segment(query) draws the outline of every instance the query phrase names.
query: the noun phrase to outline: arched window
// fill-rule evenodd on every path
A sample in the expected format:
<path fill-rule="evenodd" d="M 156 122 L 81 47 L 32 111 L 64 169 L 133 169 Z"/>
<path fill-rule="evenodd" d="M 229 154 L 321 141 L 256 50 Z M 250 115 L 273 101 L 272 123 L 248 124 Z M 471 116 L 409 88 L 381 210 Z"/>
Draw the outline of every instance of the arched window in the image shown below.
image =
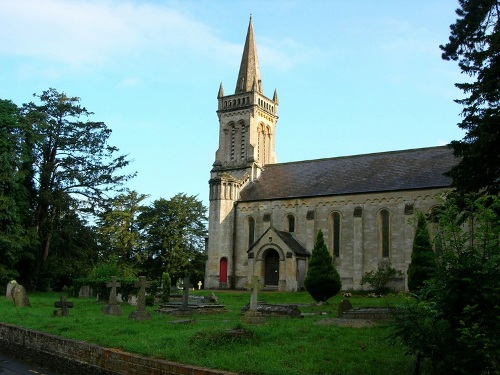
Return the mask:
<path fill-rule="evenodd" d="M 286 218 L 286 223 L 288 232 L 293 233 L 295 232 L 295 218 L 293 215 L 289 214 Z"/>
<path fill-rule="evenodd" d="M 337 212 L 333 212 L 330 217 L 330 230 L 331 246 L 333 254 L 336 258 L 340 256 L 340 247 L 341 225 L 341 215 Z"/>
<path fill-rule="evenodd" d="M 378 218 L 379 244 L 379 252 L 383 258 L 389 257 L 390 253 L 390 215 L 388 210 L 384 209 L 379 212 Z"/>
<path fill-rule="evenodd" d="M 254 244 L 255 238 L 255 221 L 253 217 L 249 217 L 247 221 L 247 226 L 248 244 L 248 248 L 249 248 Z"/>
<path fill-rule="evenodd" d="M 219 282 L 222 283 L 227 283 L 227 273 L 228 263 L 227 258 L 224 257 L 220 259 L 219 279 Z"/>

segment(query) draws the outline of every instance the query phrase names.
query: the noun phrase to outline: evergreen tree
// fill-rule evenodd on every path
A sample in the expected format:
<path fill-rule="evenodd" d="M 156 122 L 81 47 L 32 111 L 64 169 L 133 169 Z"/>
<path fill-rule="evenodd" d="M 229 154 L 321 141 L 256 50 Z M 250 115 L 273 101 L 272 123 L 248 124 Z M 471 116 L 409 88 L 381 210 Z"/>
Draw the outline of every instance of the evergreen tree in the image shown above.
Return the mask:
<path fill-rule="evenodd" d="M 305 281 L 305 288 L 314 300 L 318 302 L 324 302 L 339 292 L 341 288 L 341 282 L 340 277 L 334 265 L 332 256 L 330 254 L 324 241 L 322 230 L 319 230 L 317 236 L 310 260 L 309 261 L 308 269 Z"/>
<path fill-rule="evenodd" d="M 485 191 L 491 194 L 497 194 L 500 190 L 500 115 L 500 50 L 499 5 L 498 0 L 459 0 L 460 8 L 455 11 L 460 18 L 451 27 L 451 33 L 448 44 L 439 47 L 443 50 L 442 59 L 457 61 L 463 73 L 472 79 L 468 82 L 456 84 L 468 97 L 455 101 L 464 106 L 462 113 L 463 120 L 458 126 L 467 132 L 462 140 L 450 142 L 454 151 L 454 155 L 461 158 L 461 162 L 448 173 L 453 179 L 453 184 L 460 194 L 467 193 Z"/>
<path fill-rule="evenodd" d="M 420 212 L 418 216 L 418 220 L 412 249 L 411 262 L 408 268 L 407 274 L 408 276 L 408 287 L 410 291 L 414 292 L 419 290 L 424 285 L 424 281 L 429 279 L 434 273 L 436 266 L 436 261 L 429 234 L 426 220 L 424 214 Z"/>

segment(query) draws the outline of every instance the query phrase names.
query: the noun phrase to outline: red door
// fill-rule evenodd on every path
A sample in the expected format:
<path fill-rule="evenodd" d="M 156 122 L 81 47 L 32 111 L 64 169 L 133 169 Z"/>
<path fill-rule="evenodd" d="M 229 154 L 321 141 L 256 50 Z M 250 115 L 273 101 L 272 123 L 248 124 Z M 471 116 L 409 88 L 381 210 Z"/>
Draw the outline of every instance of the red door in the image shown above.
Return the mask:
<path fill-rule="evenodd" d="M 220 283 L 227 283 L 227 258 L 221 258 L 220 263 Z"/>

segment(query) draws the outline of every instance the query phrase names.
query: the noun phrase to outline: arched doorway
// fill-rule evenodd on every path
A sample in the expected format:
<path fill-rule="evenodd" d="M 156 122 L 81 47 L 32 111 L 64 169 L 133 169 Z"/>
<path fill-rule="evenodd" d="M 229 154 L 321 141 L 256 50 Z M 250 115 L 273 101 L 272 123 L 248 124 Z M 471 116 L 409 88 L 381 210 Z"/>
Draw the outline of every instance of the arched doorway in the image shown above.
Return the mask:
<path fill-rule="evenodd" d="M 265 285 L 274 286 L 278 286 L 279 280 L 279 253 L 275 250 L 271 249 L 266 252 L 265 258 Z"/>

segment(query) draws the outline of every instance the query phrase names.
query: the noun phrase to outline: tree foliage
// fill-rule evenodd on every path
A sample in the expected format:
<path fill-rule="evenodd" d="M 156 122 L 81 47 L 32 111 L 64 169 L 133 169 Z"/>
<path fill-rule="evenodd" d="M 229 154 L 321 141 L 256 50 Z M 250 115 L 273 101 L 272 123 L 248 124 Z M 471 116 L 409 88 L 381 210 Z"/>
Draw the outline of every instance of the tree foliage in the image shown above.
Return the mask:
<path fill-rule="evenodd" d="M 304 283 L 306 289 L 313 299 L 318 302 L 323 302 L 335 295 L 340 291 L 342 286 L 340 277 L 334 265 L 332 256 L 330 254 L 324 241 L 322 230 L 319 230 L 316 239 L 315 244 L 309 261 L 307 274 Z"/>
<path fill-rule="evenodd" d="M 499 4 L 497 0 L 459 0 L 460 7 L 456 12 L 459 17 L 451 27 L 451 34 L 447 45 L 441 46 L 443 59 L 457 61 L 462 72 L 472 79 L 468 82 L 456 84 L 466 95 L 465 99 L 455 101 L 464 106 L 462 113 L 463 119 L 459 126 L 467 132 L 462 140 L 450 142 L 455 155 L 461 158 L 460 163 L 449 172 L 455 188 L 461 193 L 484 191 L 496 195 L 500 190 L 500 116 L 500 42 L 499 17 Z"/>
<path fill-rule="evenodd" d="M 440 211 L 439 218 L 439 229 L 436 240 L 440 242 L 442 251 L 437 258 L 437 265 L 435 273 L 421 289 L 417 303 L 409 305 L 395 316 L 395 337 L 407 347 L 408 352 L 430 360 L 435 373 L 446 374 L 493 374 L 500 373 L 500 340 L 497 335 L 500 330 L 500 242 L 500 198 L 496 196 L 483 196 L 479 198 L 465 198 L 467 210 L 460 209 L 462 199 L 450 195 Z"/>
<path fill-rule="evenodd" d="M 140 262 L 142 247 L 138 218 L 146 207 L 141 203 L 149 196 L 133 191 L 128 191 L 111 199 L 106 202 L 106 208 L 100 215 L 98 230 L 102 241 L 106 246 L 104 257 L 116 256 L 122 261 L 132 265 Z"/>
<path fill-rule="evenodd" d="M 169 200 L 161 198 L 154 201 L 152 205 L 144 209 L 138 219 L 144 245 L 142 267 L 151 279 L 161 280 L 162 274 L 168 272 L 173 281 L 192 272 L 191 263 L 197 259 L 197 253 L 203 252 L 205 239 L 207 234 L 206 223 L 206 207 L 194 196 L 188 196 L 184 194 L 178 194 Z"/>
<path fill-rule="evenodd" d="M 410 291 L 414 292 L 419 290 L 424 284 L 424 282 L 430 278 L 435 270 L 436 264 L 435 255 L 432 246 L 426 220 L 424 214 L 420 212 L 418 216 L 418 220 L 412 249 L 411 262 L 408 268 L 407 274 L 408 278 L 408 287 Z"/>
<path fill-rule="evenodd" d="M 364 274 L 361 280 L 361 285 L 368 283 L 373 288 L 374 293 L 381 294 L 387 293 L 391 289 L 387 286 L 391 280 L 399 276 L 402 276 L 402 272 L 390 266 L 390 262 L 383 262 L 378 266 L 376 271 L 369 271 Z"/>
<path fill-rule="evenodd" d="M 15 104 L 7 100 L 0 100 L 0 283 L 4 285 L 12 279 L 18 277 L 19 273 L 16 269 L 16 265 L 22 260 L 31 258 L 29 248 L 36 245 L 36 236 L 31 219 L 31 199 L 29 179 L 29 173 L 25 169 L 29 153 L 26 147 L 26 130 L 19 121 L 19 110 Z"/>

